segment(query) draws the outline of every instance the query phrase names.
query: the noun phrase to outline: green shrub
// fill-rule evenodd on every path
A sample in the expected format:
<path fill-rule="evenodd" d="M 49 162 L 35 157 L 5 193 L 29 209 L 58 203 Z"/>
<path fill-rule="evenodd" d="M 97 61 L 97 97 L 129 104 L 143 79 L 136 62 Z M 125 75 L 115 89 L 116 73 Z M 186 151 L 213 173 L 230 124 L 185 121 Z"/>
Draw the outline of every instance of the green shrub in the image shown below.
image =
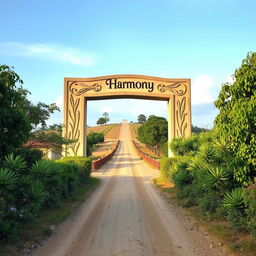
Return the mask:
<path fill-rule="evenodd" d="M 48 160 L 43 160 L 37 161 L 29 168 L 24 160 L 19 156 L 10 155 L 4 159 L 3 165 L 6 168 L 0 168 L 0 240 L 14 235 L 18 232 L 19 224 L 22 222 L 26 222 L 31 220 L 37 216 L 42 208 L 57 205 L 61 199 L 68 196 L 89 176 L 91 168 L 91 160 L 86 158 L 70 158 L 66 159 L 62 162 L 56 162 Z"/>
<path fill-rule="evenodd" d="M 172 178 L 174 182 L 174 183 L 178 189 L 182 189 L 185 186 L 192 184 L 194 178 L 193 177 L 191 174 L 191 172 L 187 170 L 182 170 L 174 174 Z"/>
<path fill-rule="evenodd" d="M 165 157 L 160 160 L 160 167 L 161 177 L 167 181 L 170 181 L 171 179 L 171 172 L 173 171 L 172 167 L 173 168 L 178 161 L 179 161 L 180 157 L 173 157 L 167 158 L 169 157 Z"/>
<path fill-rule="evenodd" d="M 173 139 L 171 143 L 170 144 L 170 148 L 172 152 L 176 155 L 182 156 L 193 155 L 195 154 L 198 149 L 200 145 L 199 139 L 199 135 L 194 135 L 188 138 L 179 138 Z"/>
<path fill-rule="evenodd" d="M 197 197 L 197 199 L 198 205 L 201 211 L 204 215 L 216 213 L 216 212 L 222 205 L 222 198 L 218 192 L 212 192 L 212 191 L 208 193 L 202 193 L 200 197 Z"/>
<path fill-rule="evenodd" d="M 250 230 L 254 236 L 255 238 L 256 236 L 256 184 L 254 183 L 247 187 L 244 191 L 244 202 L 246 206 L 246 207 L 245 211 L 248 217 L 248 221 L 247 225 Z"/>
<path fill-rule="evenodd" d="M 82 157 L 65 157 L 60 160 L 56 161 L 58 162 L 67 163 L 73 163 L 77 164 L 80 168 L 80 172 L 81 176 L 86 178 L 90 176 L 91 171 L 92 167 L 92 160 L 90 158 Z"/>
<path fill-rule="evenodd" d="M 23 148 L 16 149 L 15 154 L 17 156 L 19 156 L 23 158 L 26 162 L 28 166 L 29 167 L 30 167 L 37 161 L 41 160 L 43 156 L 43 152 L 41 150 L 28 148 L 23 147 Z"/>

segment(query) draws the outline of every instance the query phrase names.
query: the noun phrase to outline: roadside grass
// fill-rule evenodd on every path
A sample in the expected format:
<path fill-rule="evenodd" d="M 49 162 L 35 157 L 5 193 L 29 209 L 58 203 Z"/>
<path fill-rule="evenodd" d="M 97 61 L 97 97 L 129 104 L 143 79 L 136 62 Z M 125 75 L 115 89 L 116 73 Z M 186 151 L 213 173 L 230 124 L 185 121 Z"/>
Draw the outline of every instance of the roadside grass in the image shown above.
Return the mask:
<path fill-rule="evenodd" d="M 225 247 L 225 250 L 229 256 L 256 256 L 256 240 L 251 234 L 240 233 L 232 228 L 230 224 L 226 221 L 214 215 L 204 215 L 197 206 L 186 208 L 186 210 L 191 217 L 194 218 L 198 225 L 202 227 L 207 233 L 214 235 L 218 244 Z M 178 199 L 177 196 L 178 191 L 173 184 L 167 182 L 162 178 L 160 177 L 153 180 L 155 185 L 162 191 L 167 198 L 173 200 L 180 206 L 184 208 L 184 201 L 187 199 Z"/>
<path fill-rule="evenodd" d="M 42 209 L 40 215 L 34 220 L 28 223 L 22 224 L 21 230 L 17 236 L 13 237 L 7 241 L 3 241 L 0 245 L 0 256 L 15 256 L 21 255 L 21 251 L 26 248 L 27 250 L 32 248 L 45 238 L 53 234 L 56 226 L 62 222 L 76 210 L 83 201 L 85 201 L 92 191 L 96 188 L 100 181 L 99 179 L 93 177 L 89 177 L 87 182 L 78 187 L 76 191 L 69 197 L 63 200 L 55 207 L 44 209 Z"/>

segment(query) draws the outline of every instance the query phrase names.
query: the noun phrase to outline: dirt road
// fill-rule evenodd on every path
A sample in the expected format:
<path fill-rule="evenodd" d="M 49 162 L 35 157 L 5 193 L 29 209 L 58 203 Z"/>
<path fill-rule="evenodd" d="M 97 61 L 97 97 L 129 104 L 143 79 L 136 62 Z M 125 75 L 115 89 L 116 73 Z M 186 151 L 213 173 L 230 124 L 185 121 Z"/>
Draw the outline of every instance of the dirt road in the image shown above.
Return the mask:
<path fill-rule="evenodd" d="M 159 176 L 159 171 L 151 169 L 140 160 L 134 153 L 130 140 L 130 132 L 128 124 L 122 124 L 120 135 L 120 146 L 112 160 L 105 165 L 100 171 L 94 174 L 102 180 L 101 185 L 79 209 L 76 213 L 58 227 L 56 236 L 49 239 L 43 246 L 38 248 L 33 252 L 33 256 L 129 256 L 161 256 L 171 255 L 174 256 L 191 256 L 198 255 L 202 256 L 221 255 L 220 250 L 212 244 L 208 234 L 203 233 L 197 229 L 193 223 L 173 205 L 168 205 L 164 199 L 153 186 L 151 178 Z"/>

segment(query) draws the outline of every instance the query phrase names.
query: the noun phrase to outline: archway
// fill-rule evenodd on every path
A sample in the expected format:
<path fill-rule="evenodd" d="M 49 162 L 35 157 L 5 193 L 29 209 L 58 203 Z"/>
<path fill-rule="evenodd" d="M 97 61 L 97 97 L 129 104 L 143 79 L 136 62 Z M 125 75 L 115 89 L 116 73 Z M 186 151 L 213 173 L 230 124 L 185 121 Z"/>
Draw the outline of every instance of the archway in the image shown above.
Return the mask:
<path fill-rule="evenodd" d="M 64 134 L 66 138 L 77 141 L 64 153 L 69 156 L 86 156 L 86 140 L 87 106 L 87 100 L 123 98 L 135 98 L 159 100 L 163 100 L 167 101 L 168 107 L 168 141 L 170 142 L 173 138 L 182 137 L 187 137 L 191 135 L 191 96 L 190 79 L 173 79 L 136 75 L 115 75 L 111 76 L 105 76 L 89 78 L 64 78 Z M 171 156 L 171 151 L 169 150 L 167 155 Z"/>

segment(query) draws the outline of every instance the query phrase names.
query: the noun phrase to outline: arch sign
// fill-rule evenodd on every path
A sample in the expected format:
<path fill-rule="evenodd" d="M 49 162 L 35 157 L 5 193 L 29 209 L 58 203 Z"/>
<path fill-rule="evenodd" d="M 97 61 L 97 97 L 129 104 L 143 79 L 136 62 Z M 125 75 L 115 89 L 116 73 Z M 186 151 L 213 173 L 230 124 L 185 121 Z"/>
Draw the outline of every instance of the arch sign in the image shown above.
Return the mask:
<path fill-rule="evenodd" d="M 191 136 L 191 96 L 190 79 L 172 79 L 135 75 L 115 75 L 111 76 L 107 76 L 88 78 L 64 78 L 64 128 L 65 137 L 76 141 L 65 151 L 65 155 L 72 156 L 86 156 L 86 133 L 87 101 L 92 100 L 124 98 L 131 98 L 157 100 L 162 100 L 167 101 L 168 117 L 168 141 L 170 142 L 173 138 L 186 137 Z M 171 156 L 170 150 L 167 155 Z M 143 109 L 140 111 L 143 113 Z"/>

